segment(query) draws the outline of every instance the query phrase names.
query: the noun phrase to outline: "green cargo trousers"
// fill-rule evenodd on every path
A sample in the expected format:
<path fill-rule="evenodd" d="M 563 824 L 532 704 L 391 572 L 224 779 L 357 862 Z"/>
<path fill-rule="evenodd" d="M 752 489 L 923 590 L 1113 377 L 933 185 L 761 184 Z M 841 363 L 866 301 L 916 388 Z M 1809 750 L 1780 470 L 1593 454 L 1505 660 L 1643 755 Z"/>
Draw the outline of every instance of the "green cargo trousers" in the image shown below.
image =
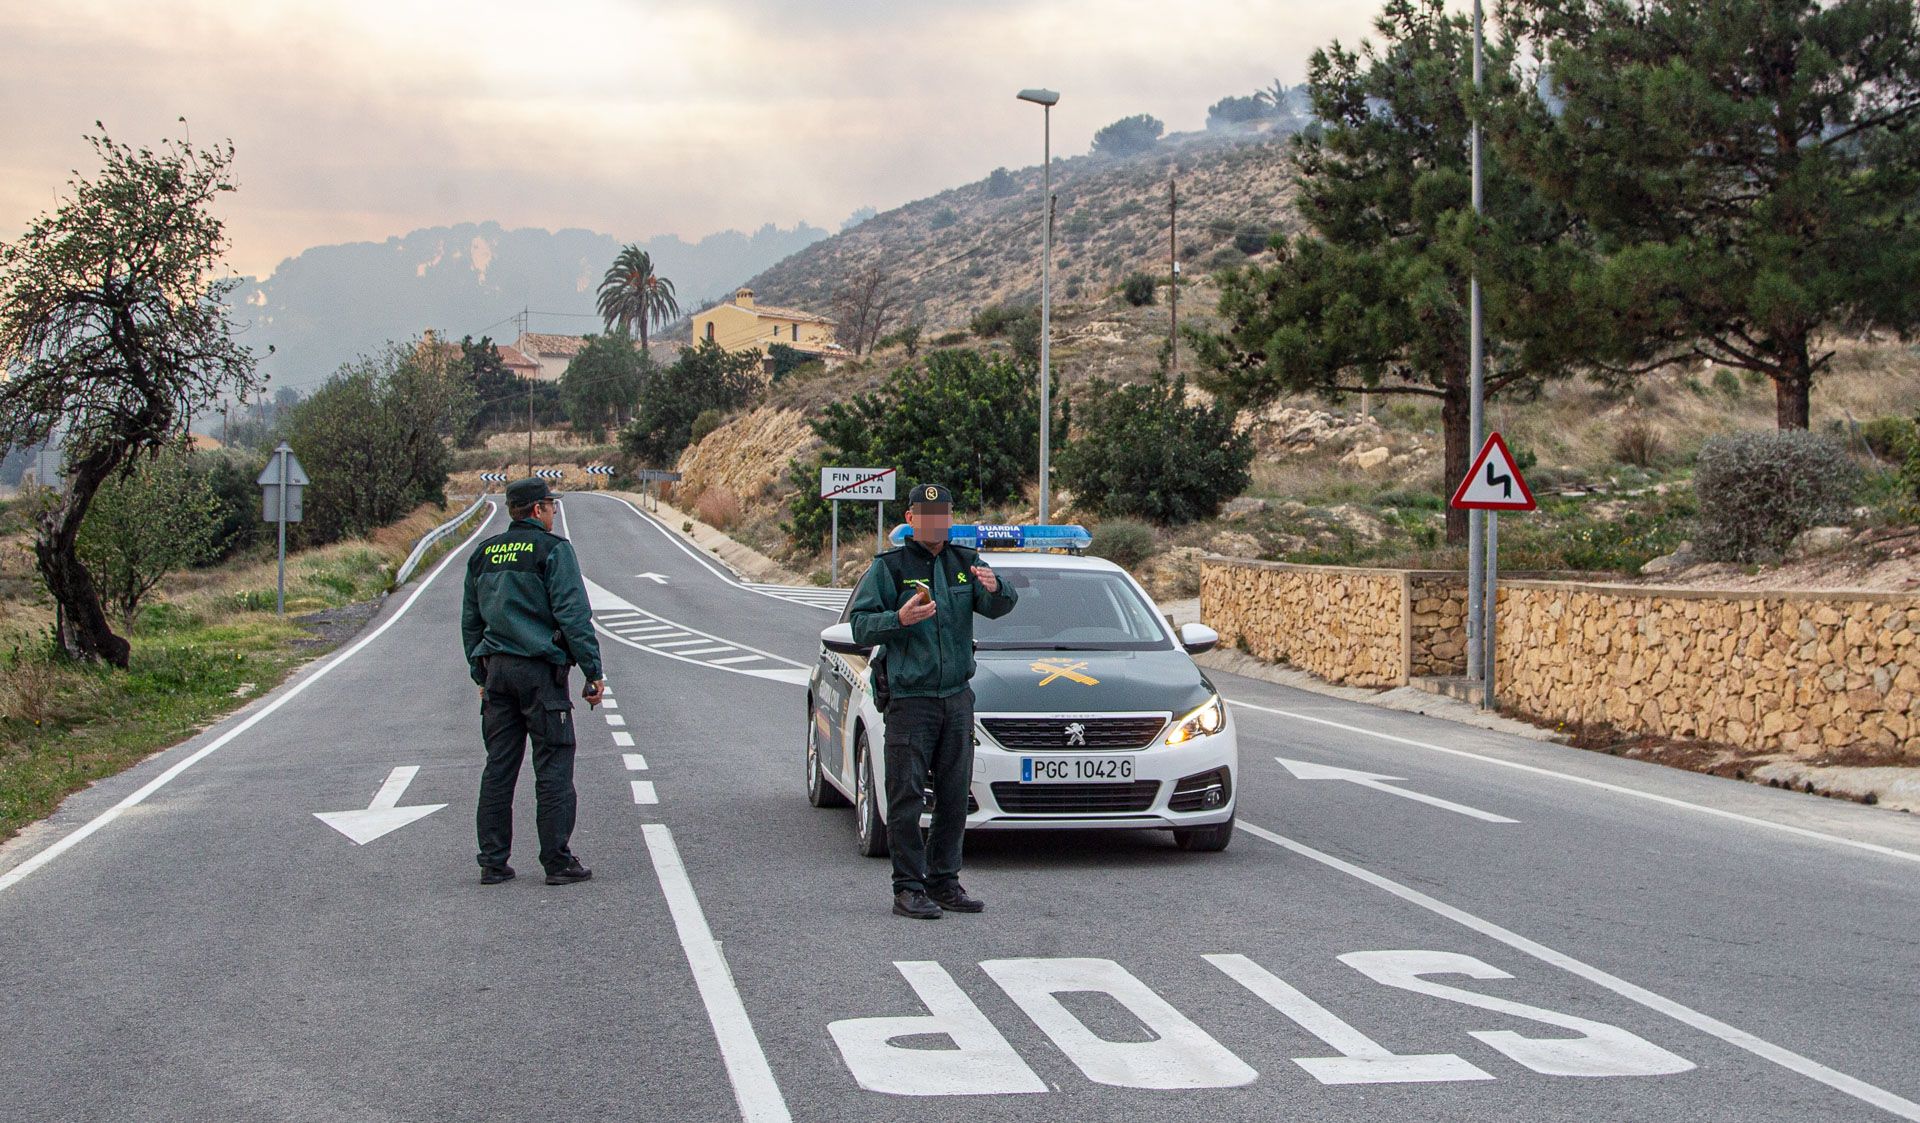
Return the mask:
<path fill-rule="evenodd" d="M 512 842 L 512 805 L 517 779 L 529 739 L 532 745 L 536 792 L 536 819 L 541 865 L 549 872 L 570 866 L 574 859 L 568 845 L 575 821 L 576 801 L 573 773 L 576 740 L 565 666 L 513 655 L 487 655 L 482 721 L 487 757 L 481 780 L 476 817 L 479 851 L 476 859 L 483 868 L 507 866 Z"/>

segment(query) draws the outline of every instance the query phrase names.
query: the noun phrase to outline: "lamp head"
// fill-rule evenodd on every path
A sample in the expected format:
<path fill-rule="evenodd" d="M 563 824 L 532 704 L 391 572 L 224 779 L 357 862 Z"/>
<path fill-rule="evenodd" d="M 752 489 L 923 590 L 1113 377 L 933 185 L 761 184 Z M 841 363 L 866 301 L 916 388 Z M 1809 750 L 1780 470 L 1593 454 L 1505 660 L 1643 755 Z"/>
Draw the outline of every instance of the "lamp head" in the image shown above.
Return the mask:
<path fill-rule="evenodd" d="M 1049 107 L 1056 105 L 1061 95 L 1055 91 L 1039 88 L 1021 90 L 1017 95 L 1017 99 Z"/>

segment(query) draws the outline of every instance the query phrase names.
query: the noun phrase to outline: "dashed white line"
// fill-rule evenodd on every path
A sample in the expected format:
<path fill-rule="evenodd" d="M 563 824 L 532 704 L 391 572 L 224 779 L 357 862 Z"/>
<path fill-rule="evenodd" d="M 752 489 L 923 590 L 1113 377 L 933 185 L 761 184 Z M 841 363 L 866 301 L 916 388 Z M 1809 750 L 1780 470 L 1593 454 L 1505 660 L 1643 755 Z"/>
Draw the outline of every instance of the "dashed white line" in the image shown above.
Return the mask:
<path fill-rule="evenodd" d="M 719 645 L 678 651 L 683 655 L 691 655 L 714 654 L 722 652 L 737 650 L 730 645 Z"/>
<path fill-rule="evenodd" d="M 651 805 L 660 803 L 653 781 L 635 780 L 630 782 L 634 804 Z"/>
<path fill-rule="evenodd" d="M 644 771 L 649 769 L 643 753 L 623 753 L 623 761 L 628 771 Z"/>
<path fill-rule="evenodd" d="M 625 747 L 631 747 L 634 743 L 634 739 L 632 733 L 621 731 L 616 731 L 611 734 L 616 746 Z"/>
<path fill-rule="evenodd" d="M 696 984 L 714 1030 L 744 1123 L 790 1123 L 791 1117 L 753 1027 L 720 946 L 712 935 L 668 826 L 661 824 L 644 824 L 643 835 Z"/>
<path fill-rule="evenodd" d="M 603 708 L 610 710 L 614 710 L 618 709 L 618 703 L 610 696 L 603 696 L 600 703 Z"/>
<path fill-rule="evenodd" d="M 722 666 L 754 661 L 759 660 L 761 657 L 757 655 L 744 655 L 726 658 L 710 660 L 711 663 Z"/>
<path fill-rule="evenodd" d="M 660 642 L 648 641 L 650 646 L 665 649 L 672 649 L 694 645 L 704 644 L 711 641 L 703 638 L 697 639 L 675 640 L 669 642 Z"/>
<path fill-rule="evenodd" d="M 617 727 L 626 725 L 626 718 L 622 715 L 612 713 L 604 715 L 607 725 Z"/>

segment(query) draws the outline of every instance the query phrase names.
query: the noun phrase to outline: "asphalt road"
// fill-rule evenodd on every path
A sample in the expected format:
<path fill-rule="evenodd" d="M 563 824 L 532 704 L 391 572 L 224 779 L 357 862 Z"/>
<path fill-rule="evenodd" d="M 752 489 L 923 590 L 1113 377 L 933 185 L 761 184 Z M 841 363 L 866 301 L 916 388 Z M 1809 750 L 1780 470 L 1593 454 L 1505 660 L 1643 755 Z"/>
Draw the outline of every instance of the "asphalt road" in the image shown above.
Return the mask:
<path fill-rule="evenodd" d="M 388 603 L 362 639 L 209 733 L 82 793 L 0 855 L 0 1117 L 11 1120 L 332 1119 L 953 1120 L 1201 1118 L 1224 1120 L 1920 1120 L 1920 826 L 1907 816 L 1676 772 L 1220 675 L 1241 743 L 1240 833 L 1224 854 L 1186 854 L 1155 833 L 995 834 L 969 840 L 967 883 L 989 910 L 927 924 L 890 916 L 886 864 L 855 854 L 849 813 L 809 808 L 801 788 L 805 676 L 828 612 L 745 586 L 613 497 L 567 501 L 566 521 L 592 583 L 616 707 L 579 712 L 577 851 L 596 872 L 591 883 L 544 887 L 533 855 L 531 772 L 522 777 L 517 882 L 478 886 L 471 818 L 481 759 L 477 701 L 457 650 L 460 551 Z M 314 814 L 367 809 L 381 794 L 404 824 L 359 845 Z M 1276 757 L 1392 779 L 1303 779 Z"/>

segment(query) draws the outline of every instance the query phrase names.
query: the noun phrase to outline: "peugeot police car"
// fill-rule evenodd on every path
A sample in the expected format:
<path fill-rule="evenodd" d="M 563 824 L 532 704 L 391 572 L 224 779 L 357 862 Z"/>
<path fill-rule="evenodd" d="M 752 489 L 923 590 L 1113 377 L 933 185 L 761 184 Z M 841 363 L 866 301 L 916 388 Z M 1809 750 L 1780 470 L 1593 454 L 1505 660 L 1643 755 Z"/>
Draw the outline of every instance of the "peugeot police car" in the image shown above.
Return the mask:
<path fill-rule="evenodd" d="M 1119 565 L 1082 554 L 1091 537 L 1079 526 L 952 526 L 948 541 L 993 553 L 982 560 L 1019 593 L 1015 609 L 1000 620 L 975 617 L 975 758 L 968 812 L 968 829 L 1164 829 L 1183 850 L 1219 851 L 1233 836 L 1238 765 L 1235 726 L 1216 689 L 1190 656 L 1215 647 L 1218 633 L 1193 622 L 1175 629 L 1137 582 Z M 817 807 L 853 805 L 859 849 L 870 857 L 886 855 L 884 721 L 875 703 L 868 648 L 853 642 L 849 604 L 838 623 L 821 632 L 822 652 L 809 681 L 806 774 L 809 799 Z M 896 545 L 912 532 L 903 525 L 893 535 Z"/>

